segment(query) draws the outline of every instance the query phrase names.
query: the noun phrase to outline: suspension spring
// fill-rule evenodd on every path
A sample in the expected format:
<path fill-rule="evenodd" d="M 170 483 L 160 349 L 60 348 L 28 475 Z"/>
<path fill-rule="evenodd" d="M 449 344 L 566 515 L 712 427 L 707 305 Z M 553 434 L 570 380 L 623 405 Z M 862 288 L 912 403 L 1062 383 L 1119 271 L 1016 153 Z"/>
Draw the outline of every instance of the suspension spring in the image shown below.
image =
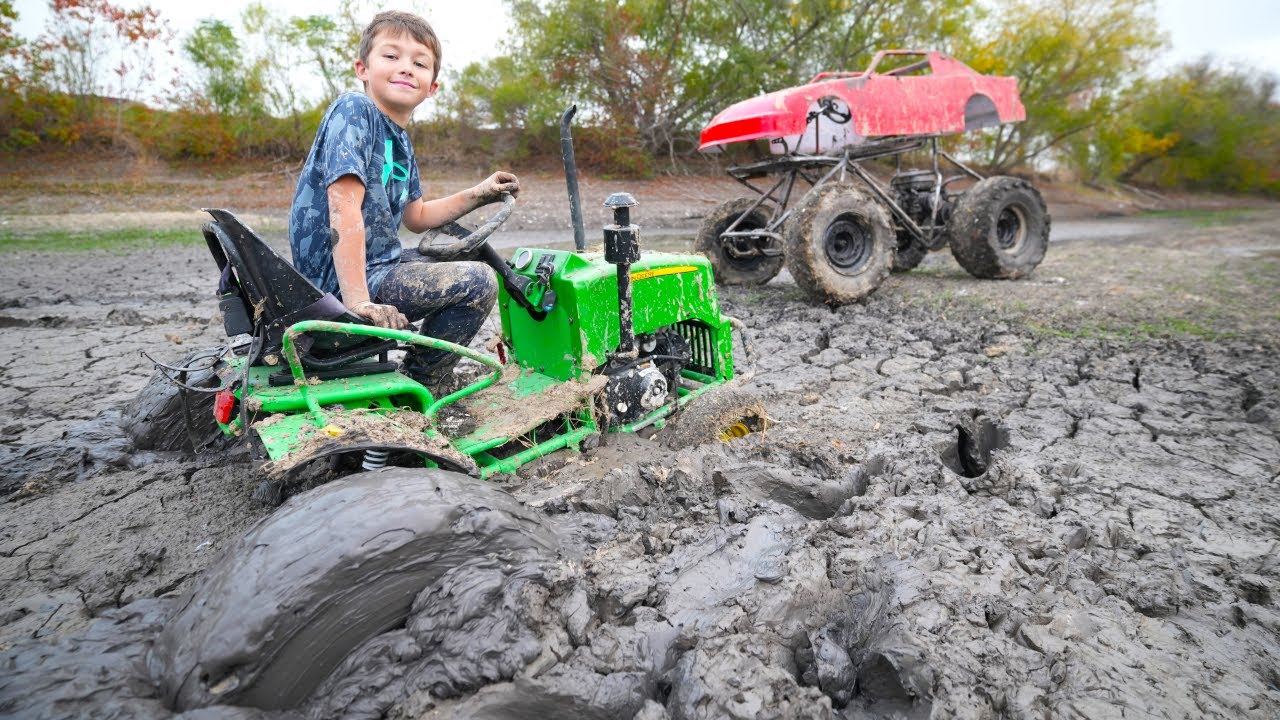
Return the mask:
<path fill-rule="evenodd" d="M 370 449 L 365 451 L 362 465 L 362 469 L 367 471 L 385 468 L 390 454 L 390 450 L 380 449 Z"/>

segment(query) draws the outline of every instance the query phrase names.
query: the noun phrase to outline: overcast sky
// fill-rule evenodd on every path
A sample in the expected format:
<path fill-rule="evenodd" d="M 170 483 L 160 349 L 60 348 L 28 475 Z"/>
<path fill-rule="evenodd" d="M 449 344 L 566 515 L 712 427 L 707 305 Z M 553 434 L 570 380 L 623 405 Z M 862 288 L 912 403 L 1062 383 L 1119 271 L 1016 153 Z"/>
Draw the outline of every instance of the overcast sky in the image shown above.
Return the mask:
<path fill-rule="evenodd" d="M 1170 47 L 1163 61 L 1167 66 L 1193 59 L 1210 52 L 1226 60 L 1239 60 L 1274 73 L 1280 73 L 1280 2 L 1273 0 L 1157 0 L 1159 23 L 1169 36 Z M 458 69 L 468 62 L 489 57 L 506 34 L 508 25 L 502 0 L 410 0 L 406 3 L 382 7 L 413 9 L 424 15 L 436 30 L 442 40 L 445 68 Z M 154 0 L 150 2 L 182 37 L 189 33 L 200 19 L 212 16 L 234 23 L 250 0 L 223 0 L 210 4 L 188 0 Z M 39 34 L 48 16 L 48 0 L 17 0 L 19 34 L 30 39 Z M 269 0 L 267 5 L 279 14 L 288 16 L 334 13 L 338 5 L 338 0 Z M 117 0 L 122 6 L 135 7 L 143 4 L 132 0 Z"/>

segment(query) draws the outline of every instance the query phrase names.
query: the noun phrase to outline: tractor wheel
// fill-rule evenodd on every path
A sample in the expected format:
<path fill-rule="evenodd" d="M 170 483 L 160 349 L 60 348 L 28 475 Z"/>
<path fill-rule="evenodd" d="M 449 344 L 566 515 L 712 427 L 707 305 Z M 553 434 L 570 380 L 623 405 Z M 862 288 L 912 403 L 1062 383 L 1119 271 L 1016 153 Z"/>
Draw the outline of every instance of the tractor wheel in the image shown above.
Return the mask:
<path fill-rule="evenodd" d="M 812 190 L 794 207 L 785 229 L 787 266 L 799 286 L 815 299 L 831 305 L 841 305 L 855 301 L 873 292 L 890 272 L 897 241 L 887 213 L 878 202 L 848 184 L 829 184 Z"/>
<path fill-rule="evenodd" d="M 135 448 L 139 450 L 197 452 L 228 447 L 234 441 L 222 434 L 213 416 L 214 394 L 183 390 L 171 382 L 162 371 L 157 370 L 147 384 L 125 408 L 123 426 Z M 222 348 L 194 352 L 178 362 L 178 367 L 192 364 L 209 365 L 208 369 L 188 373 L 186 384 L 196 387 L 215 388 L 221 386 L 227 365 L 219 356 Z M 186 397 L 186 411 L 183 406 L 183 393 Z"/>
<path fill-rule="evenodd" d="M 892 272 L 899 273 L 910 271 L 919 265 L 927 255 L 929 251 L 921 242 L 907 232 L 899 232 L 897 238 L 897 245 L 893 257 Z"/>
<path fill-rule="evenodd" d="M 416 595 L 456 567 L 491 555 L 506 563 L 555 556 L 556 539 L 540 518 L 502 490 L 460 474 L 436 470 L 394 468 L 358 474 L 295 496 L 231 545 L 180 604 L 155 641 L 148 663 L 167 705 L 181 712 L 223 703 L 271 710 L 298 707 L 343 661 L 349 653 L 370 638 L 404 624 Z"/>
<path fill-rule="evenodd" d="M 778 274 L 785 262 L 781 255 L 751 255 L 743 257 L 735 256 L 731 251 L 758 249 L 767 242 L 767 238 L 749 238 L 729 239 L 720 237 L 731 225 L 748 211 L 755 202 L 749 198 L 739 198 L 722 203 L 702 220 L 694 247 L 709 258 L 718 283 L 726 285 L 763 285 Z M 755 209 L 738 224 L 734 231 L 748 231 L 766 228 L 769 220 L 769 212 L 762 206 Z"/>
<path fill-rule="evenodd" d="M 673 449 L 682 449 L 716 441 L 727 441 L 767 429 L 769 421 L 764 405 L 755 393 L 738 387 L 722 386 L 708 391 L 675 414 L 659 434 L 660 442 Z"/>
<path fill-rule="evenodd" d="M 1050 226 L 1050 218 L 1042 195 L 1027 181 L 1015 177 L 997 176 L 979 182 L 961 196 L 948 224 L 951 252 L 959 264 L 974 277 L 992 279 L 1011 279 L 1025 277 L 1043 260 L 1047 249 Z"/>

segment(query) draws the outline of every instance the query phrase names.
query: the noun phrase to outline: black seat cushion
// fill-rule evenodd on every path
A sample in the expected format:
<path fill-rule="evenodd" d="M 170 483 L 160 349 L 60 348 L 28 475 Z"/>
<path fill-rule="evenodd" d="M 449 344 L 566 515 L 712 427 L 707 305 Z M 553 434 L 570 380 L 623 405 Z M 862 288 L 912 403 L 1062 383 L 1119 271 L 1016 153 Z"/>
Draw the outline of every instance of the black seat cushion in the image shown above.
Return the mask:
<path fill-rule="evenodd" d="M 265 333 L 265 348 L 260 358 L 279 352 L 284 330 L 293 323 L 308 319 L 323 319 L 355 324 L 369 324 L 365 319 L 346 310 L 334 296 L 322 292 L 247 226 L 227 210 L 207 209 L 214 221 L 205 225 L 203 230 L 206 241 L 220 270 L 230 267 L 233 284 L 245 302 L 256 333 Z M 331 368 L 373 355 L 395 346 L 395 341 L 332 333 L 309 333 L 305 340 L 300 339 L 299 350 L 304 366 L 315 368 Z"/>

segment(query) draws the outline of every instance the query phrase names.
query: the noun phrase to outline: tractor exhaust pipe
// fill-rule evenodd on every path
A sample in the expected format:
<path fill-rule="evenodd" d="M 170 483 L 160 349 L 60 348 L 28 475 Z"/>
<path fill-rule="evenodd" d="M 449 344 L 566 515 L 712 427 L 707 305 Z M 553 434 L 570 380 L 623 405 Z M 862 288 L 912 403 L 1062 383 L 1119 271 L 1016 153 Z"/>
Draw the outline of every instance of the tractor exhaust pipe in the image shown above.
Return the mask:
<path fill-rule="evenodd" d="M 619 343 L 616 358 L 634 358 L 637 354 L 632 316 L 631 265 L 640 259 L 638 228 L 630 222 L 630 208 L 638 204 L 634 197 L 622 191 L 609 196 L 603 205 L 613 211 L 613 224 L 604 227 L 604 254 L 606 262 L 617 266 L 617 286 L 619 306 Z"/>
<path fill-rule="evenodd" d="M 575 247 L 578 252 L 586 251 L 586 239 L 582 213 L 580 196 L 571 130 L 571 122 L 577 111 L 576 105 L 571 105 L 563 115 L 560 124 L 560 134 L 563 160 L 570 206 L 571 218 L 573 226 Z"/>

